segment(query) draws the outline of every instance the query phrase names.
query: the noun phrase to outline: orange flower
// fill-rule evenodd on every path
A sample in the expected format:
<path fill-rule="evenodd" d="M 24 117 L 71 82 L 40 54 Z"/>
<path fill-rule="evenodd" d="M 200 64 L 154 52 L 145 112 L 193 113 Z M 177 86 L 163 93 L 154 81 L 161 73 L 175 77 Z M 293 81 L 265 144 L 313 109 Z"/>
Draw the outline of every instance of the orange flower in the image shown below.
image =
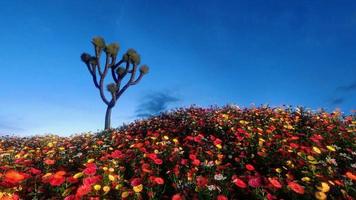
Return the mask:
<path fill-rule="evenodd" d="M 6 172 L 4 176 L 6 182 L 13 183 L 11 184 L 16 184 L 22 181 L 26 178 L 25 175 L 25 174 L 18 172 L 14 170 L 10 170 Z"/>
<path fill-rule="evenodd" d="M 59 186 L 63 183 L 65 182 L 65 177 L 63 176 L 67 173 L 64 171 L 60 171 L 56 172 L 53 176 L 51 176 L 49 181 L 52 186 Z"/>
<path fill-rule="evenodd" d="M 351 172 L 346 172 L 345 176 L 346 174 L 346 178 L 347 177 L 352 180 L 355 181 L 356 181 L 356 175 Z"/>
<path fill-rule="evenodd" d="M 304 187 L 295 182 L 290 182 L 289 184 L 288 182 L 288 187 L 294 191 L 295 192 L 299 194 L 304 194 Z"/>

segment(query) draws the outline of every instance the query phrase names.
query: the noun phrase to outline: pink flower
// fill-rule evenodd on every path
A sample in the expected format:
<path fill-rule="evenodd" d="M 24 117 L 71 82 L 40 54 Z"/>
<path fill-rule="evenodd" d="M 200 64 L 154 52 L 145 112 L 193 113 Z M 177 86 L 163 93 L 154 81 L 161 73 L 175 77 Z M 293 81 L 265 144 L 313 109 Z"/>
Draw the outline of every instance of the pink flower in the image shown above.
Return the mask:
<path fill-rule="evenodd" d="M 261 178 L 259 177 L 253 177 L 249 179 L 248 184 L 252 187 L 256 188 L 261 186 Z"/>

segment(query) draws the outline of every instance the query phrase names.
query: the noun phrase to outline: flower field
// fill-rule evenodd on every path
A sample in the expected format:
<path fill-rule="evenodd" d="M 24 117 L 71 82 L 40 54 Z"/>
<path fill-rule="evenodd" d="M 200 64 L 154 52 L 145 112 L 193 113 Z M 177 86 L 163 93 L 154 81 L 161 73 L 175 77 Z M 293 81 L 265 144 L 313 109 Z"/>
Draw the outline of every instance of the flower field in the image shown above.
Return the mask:
<path fill-rule="evenodd" d="M 209 199 L 220 200 L 239 199 L 353 199 L 356 195 L 356 116 L 343 116 L 338 112 L 313 112 L 303 109 L 261 107 L 244 109 L 230 107 L 198 108 L 194 107 L 172 111 L 146 120 L 136 121 L 120 128 L 95 134 L 85 134 L 63 137 L 52 135 L 23 138 L 17 137 L 3 137 L 0 141 L 0 200 L 9 199 L 63 199 L 67 200 L 84 199 L 167 199 L 172 200 Z"/>

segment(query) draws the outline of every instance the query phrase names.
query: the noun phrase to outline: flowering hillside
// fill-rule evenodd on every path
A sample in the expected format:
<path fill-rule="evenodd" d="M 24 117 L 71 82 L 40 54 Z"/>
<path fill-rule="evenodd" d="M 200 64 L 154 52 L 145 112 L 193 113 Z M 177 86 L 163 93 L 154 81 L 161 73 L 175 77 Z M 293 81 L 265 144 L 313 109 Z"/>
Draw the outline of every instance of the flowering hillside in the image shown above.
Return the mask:
<path fill-rule="evenodd" d="M 70 137 L 42 136 L 27 138 L 12 137 L 2 138 L 0 142 L 0 199 L 63 199 L 67 200 L 82 199 L 168 199 L 174 200 L 207 199 L 221 200 L 234 199 L 351 199 L 356 196 L 355 182 L 356 178 L 356 116 L 341 116 L 339 112 L 328 113 L 324 112 L 317 113 L 302 109 L 260 107 L 260 108 L 241 109 L 233 107 L 223 108 L 195 108 L 181 109 L 152 118 L 136 122 L 118 129 L 95 134 L 84 134 Z"/>

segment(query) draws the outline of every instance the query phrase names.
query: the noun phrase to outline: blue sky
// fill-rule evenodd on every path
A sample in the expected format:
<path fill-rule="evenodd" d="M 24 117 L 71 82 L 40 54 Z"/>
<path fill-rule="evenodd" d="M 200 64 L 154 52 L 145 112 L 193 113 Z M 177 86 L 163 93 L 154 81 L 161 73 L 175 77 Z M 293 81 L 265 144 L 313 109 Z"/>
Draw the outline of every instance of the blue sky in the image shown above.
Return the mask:
<path fill-rule="evenodd" d="M 94 132 L 103 128 L 105 108 L 85 66 L 79 59 L 81 52 L 94 53 L 90 41 L 93 36 L 101 35 L 109 42 L 119 42 L 121 46 L 120 56 L 129 48 L 134 48 L 141 54 L 142 62 L 150 66 L 150 72 L 139 84 L 128 89 L 113 110 L 112 123 L 114 127 L 133 121 L 144 112 L 151 112 L 194 104 L 201 106 L 235 104 L 245 108 L 255 104 L 305 106 L 312 109 L 324 108 L 328 110 L 339 108 L 345 113 L 349 113 L 356 108 L 356 2 L 351 0 L 333 1 L 279 1 L 275 0 L 229 1 L 198 0 L 194 1 L 154 0 L 139 1 L 135 0 L 89 1 L 80 0 L 42 1 L 13 1 L 0 1 L 0 18 L 1 24 L 0 47 L 0 134 L 28 135 L 50 133 L 65 135 L 90 131 Z"/>

